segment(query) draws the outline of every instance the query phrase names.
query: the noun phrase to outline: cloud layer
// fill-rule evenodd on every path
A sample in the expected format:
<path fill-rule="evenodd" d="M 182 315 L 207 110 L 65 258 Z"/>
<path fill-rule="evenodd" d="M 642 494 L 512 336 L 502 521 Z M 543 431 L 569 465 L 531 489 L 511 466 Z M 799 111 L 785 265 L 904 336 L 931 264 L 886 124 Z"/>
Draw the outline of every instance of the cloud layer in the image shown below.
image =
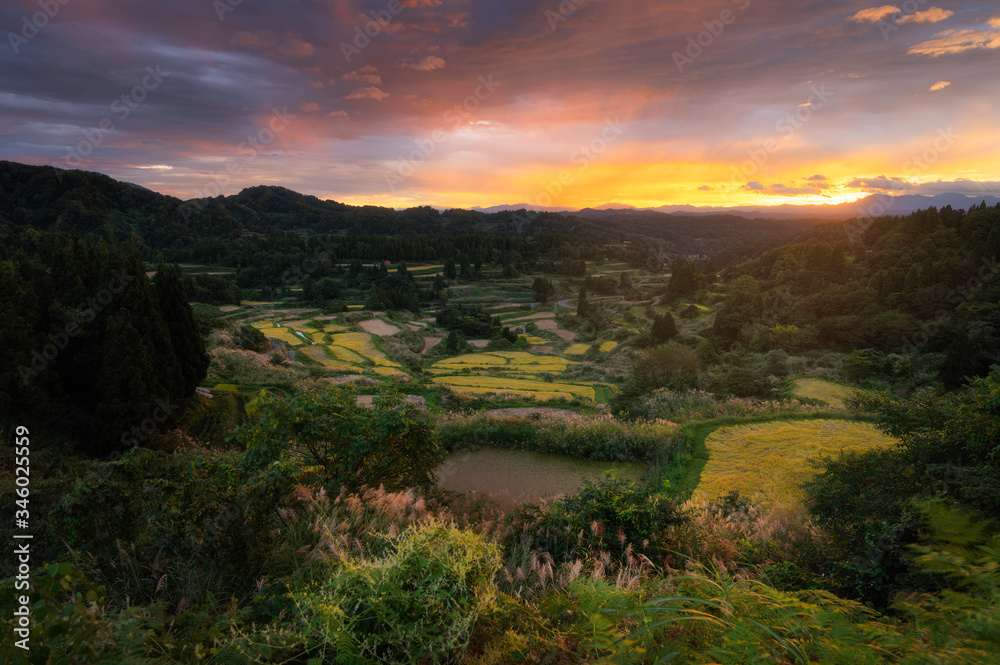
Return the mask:
<path fill-rule="evenodd" d="M 67 3 L 39 29 L 30 23 L 39 6 L 33 0 L 13 0 L 0 7 L 0 25 L 10 32 L 0 50 L 0 159 L 92 169 L 181 197 L 201 195 L 211 183 L 227 194 L 262 182 L 356 203 L 466 206 L 551 200 L 553 204 L 581 207 L 613 200 L 636 205 L 838 202 L 862 196 L 883 175 L 926 187 L 1000 181 L 1000 133 L 995 124 L 1000 15 L 974 2 L 953 2 L 942 8 L 925 3 L 909 14 L 898 4 L 868 7 L 856 2 L 770 4 L 733 0 L 697 5 L 629 0 L 574 2 L 455 0 L 361 1 L 262 0 L 254 3 L 166 3 L 149 0 L 101 0 Z M 268 130 L 276 111 L 288 119 L 280 131 Z M 153 82 L 148 67 L 164 74 Z M 942 130 L 958 137 L 944 142 Z"/>

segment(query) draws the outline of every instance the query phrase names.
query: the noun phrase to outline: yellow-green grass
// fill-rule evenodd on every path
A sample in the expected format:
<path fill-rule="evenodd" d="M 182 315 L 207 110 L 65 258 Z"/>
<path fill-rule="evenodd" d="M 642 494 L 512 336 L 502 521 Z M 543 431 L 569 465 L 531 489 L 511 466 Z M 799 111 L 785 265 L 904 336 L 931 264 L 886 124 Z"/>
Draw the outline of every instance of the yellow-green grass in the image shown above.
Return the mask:
<path fill-rule="evenodd" d="M 305 320 L 297 320 L 293 321 L 281 322 L 282 326 L 304 331 L 305 332 L 315 331 L 319 328 Z"/>
<path fill-rule="evenodd" d="M 569 365 L 575 365 L 580 363 L 555 356 L 530 354 L 525 352 L 490 352 L 478 354 L 468 354 L 438 361 L 429 370 L 436 374 L 451 373 L 465 369 L 499 370 L 505 372 L 519 373 L 528 372 L 536 373 L 541 372 L 553 372 L 557 373 L 565 371 Z"/>
<path fill-rule="evenodd" d="M 403 371 L 395 367 L 381 366 L 379 367 L 372 368 L 373 372 L 381 376 L 400 378 L 409 378 L 409 375 Z"/>
<path fill-rule="evenodd" d="M 590 344 L 577 343 L 572 345 L 565 350 L 563 354 L 570 355 L 583 355 L 591 348 Z"/>
<path fill-rule="evenodd" d="M 297 346 L 305 344 L 305 340 L 294 334 L 290 329 L 284 328 L 269 328 L 261 330 L 267 337 L 278 340 L 293 346 Z"/>
<path fill-rule="evenodd" d="M 508 397 L 524 399 L 531 399 L 539 401 L 570 401 L 574 398 L 571 393 L 527 391 L 491 388 L 448 386 L 455 392 L 459 394 L 474 396 L 490 395 L 498 397 Z"/>
<path fill-rule="evenodd" d="M 619 343 L 615 341 L 606 341 L 599 346 L 599 351 L 604 353 L 608 353 L 612 351 L 617 347 Z"/>
<path fill-rule="evenodd" d="M 327 348 L 334 354 L 335 358 L 344 362 L 359 365 L 365 364 L 365 358 L 352 350 L 338 345 L 331 345 Z"/>
<path fill-rule="evenodd" d="M 443 360 L 434 365 L 438 367 L 457 366 L 460 368 L 466 366 L 501 366 L 507 364 L 507 359 L 493 354 L 467 354 Z"/>
<path fill-rule="evenodd" d="M 241 305 L 248 306 L 262 306 L 273 305 L 277 305 L 280 303 L 274 302 L 247 301 L 241 301 Z"/>
<path fill-rule="evenodd" d="M 881 433 L 870 424 L 833 420 L 810 420 L 793 422 L 774 422 L 721 428 L 711 433 L 704 442 L 710 455 L 692 499 L 711 500 L 735 490 L 744 496 L 769 506 L 777 504 L 792 505 L 800 504 L 806 495 L 801 486 L 822 470 L 815 465 L 821 456 L 835 457 L 846 451 L 862 452 L 875 447 L 892 445 L 895 440 Z"/>
<path fill-rule="evenodd" d="M 357 371 L 356 365 L 348 362 L 344 362 L 330 357 L 326 350 L 323 346 L 315 345 L 303 347 L 300 351 L 310 358 L 318 362 L 327 368 L 336 370 L 347 371 Z"/>
<path fill-rule="evenodd" d="M 433 382 L 450 386 L 460 391 L 467 388 L 484 389 L 478 392 L 497 392 L 514 391 L 530 393 L 566 393 L 595 400 L 595 392 L 592 387 L 570 384 L 501 377 L 463 375 L 461 376 L 445 376 L 433 378 Z"/>
<path fill-rule="evenodd" d="M 794 396 L 820 400 L 833 407 L 842 408 L 846 405 L 844 400 L 853 393 L 853 389 L 826 381 L 814 379 L 798 379 L 795 383 Z"/>
<path fill-rule="evenodd" d="M 400 365 L 386 357 L 385 354 L 378 350 L 373 343 L 371 335 L 367 333 L 339 333 L 331 336 L 331 344 L 348 349 L 368 359 L 377 366 L 396 367 Z"/>

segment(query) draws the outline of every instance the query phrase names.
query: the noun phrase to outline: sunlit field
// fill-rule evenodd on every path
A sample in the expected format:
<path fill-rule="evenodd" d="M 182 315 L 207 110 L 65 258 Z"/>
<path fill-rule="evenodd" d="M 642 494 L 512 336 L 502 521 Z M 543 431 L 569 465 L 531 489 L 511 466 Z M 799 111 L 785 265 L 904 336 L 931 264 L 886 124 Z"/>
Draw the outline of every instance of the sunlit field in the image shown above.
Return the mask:
<path fill-rule="evenodd" d="M 806 495 L 801 486 L 820 470 L 817 464 L 823 456 L 834 457 L 846 451 L 862 452 L 877 446 L 890 446 L 896 441 L 867 424 L 833 420 L 811 420 L 795 422 L 774 422 L 721 428 L 710 434 L 705 442 L 710 455 L 693 498 L 698 499 L 714 499 L 735 490 L 749 498 L 757 498 L 765 505 L 800 503 Z"/>
<path fill-rule="evenodd" d="M 814 379 L 798 379 L 795 383 L 795 387 L 793 393 L 796 397 L 800 397 L 820 400 L 834 407 L 841 408 L 845 406 L 845 399 L 855 392 L 853 389 L 826 381 Z"/>

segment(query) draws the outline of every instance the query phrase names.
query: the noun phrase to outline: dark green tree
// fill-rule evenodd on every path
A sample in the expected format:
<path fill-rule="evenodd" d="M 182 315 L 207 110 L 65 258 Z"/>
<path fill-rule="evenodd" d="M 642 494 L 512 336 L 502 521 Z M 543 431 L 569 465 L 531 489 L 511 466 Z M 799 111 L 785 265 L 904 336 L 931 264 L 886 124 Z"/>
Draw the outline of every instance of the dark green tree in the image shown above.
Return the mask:
<path fill-rule="evenodd" d="M 675 321 L 671 313 L 668 312 L 662 315 L 655 315 L 650 333 L 650 337 L 653 342 L 657 344 L 661 344 L 674 338 L 678 333 Z"/>
<path fill-rule="evenodd" d="M 443 270 L 443 274 L 445 279 L 450 280 L 456 280 L 457 276 L 456 265 L 454 259 L 448 258 L 445 262 Z"/>
<path fill-rule="evenodd" d="M 182 376 L 182 388 L 180 392 L 170 396 L 179 399 L 189 396 L 205 377 L 210 361 L 189 303 L 186 297 L 183 283 L 179 272 L 174 265 L 166 266 L 161 264 L 154 279 L 153 287 L 158 309 L 165 323 L 169 335 L 170 343 L 176 355 L 180 372 Z"/>

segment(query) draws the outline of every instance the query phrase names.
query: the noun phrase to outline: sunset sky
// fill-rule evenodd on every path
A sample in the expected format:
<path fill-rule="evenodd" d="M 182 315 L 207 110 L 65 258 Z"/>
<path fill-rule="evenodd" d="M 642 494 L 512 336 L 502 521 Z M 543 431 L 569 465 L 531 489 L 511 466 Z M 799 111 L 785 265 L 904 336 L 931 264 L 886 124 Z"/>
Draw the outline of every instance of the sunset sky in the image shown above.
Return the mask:
<path fill-rule="evenodd" d="M 181 198 L 238 192 L 245 187 L 268 183 L 353 204 L 464 207 L 525 203 L 543 206 L 586 207 L 614 202 L 643 207 L 669 204 L 726 205 L 845 202 L 872 192 L 923 194 L 950 192 L 1000 195 L 1000 3 L 922 0 L 882 5 L 854 1 L 726 0 L 681 3 L 628 0 L 419 0 L 362 2 L 354 0 L 6 0 L 0 10 L 0 159 L 93 170 Z"/>

